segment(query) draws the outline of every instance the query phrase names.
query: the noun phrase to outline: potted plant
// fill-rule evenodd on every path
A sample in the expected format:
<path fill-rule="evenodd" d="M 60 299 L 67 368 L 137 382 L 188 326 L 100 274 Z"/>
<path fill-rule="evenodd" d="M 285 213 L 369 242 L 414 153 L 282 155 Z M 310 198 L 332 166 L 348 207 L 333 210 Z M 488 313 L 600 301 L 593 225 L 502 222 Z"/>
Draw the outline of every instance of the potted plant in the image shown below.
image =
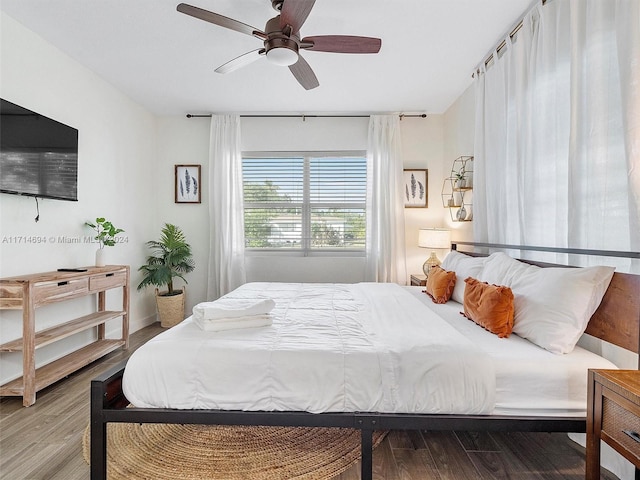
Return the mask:
<path fill-rule="evenodd" d="M 455 177 L 456 179 L 454 184 L 454 188 L 458 189 L 465 188 L 466 186 L 466 181 L 465 172 L 463 168 L 460 172 L 455 172 Z"/>
<path fill-rule="evenodd" d="M 108 221 L 103 217 L 99 217 L 93 222 L 85 222 L 85 225 L 90 227 L 95 230 L 96 234 L 93 238 L 98 241 L 99 247 L 96 253 L 96 260 L 95 262 L 96 266 L 105 266 L 104 255 L 104 246 L 114 246 L 117 240 L 116 235 L 125 231 L 124 230 L 116 227 L 109 221 Z"/>
<path fill-rule="evenodd" d="M 156 302 L 162 327 L 170 327 L 179 323 L 184 319 L 185 289 L 175 290 L 173 280 L 177 277 L 187 283 L 184 275 L 194 270 L 195 266 L 190 245 L 186 241 L 185 236 L 179 227 L 166 223 L 161 231 L 160 241 L 148 241 L 147 245 L 151 251 L 151 255 L 147 257 L 146 264 L 141 266 L 138 270 L 143 273 L 143 279 L 137 287 L 138 291 L 150 285 L 156 286 Z M 158 288 L 166 287 L 167 291 L 159 292 Z"/>
<path fill-rule="evenodd" d="M 453 174 L 454 178 L 453 187 L 453 200 L 454 206 L 461 206 L 463 202 L 463 190 L 466 185 L 466 180 L 464 166 L 458 171 L 454 171 Z"/>

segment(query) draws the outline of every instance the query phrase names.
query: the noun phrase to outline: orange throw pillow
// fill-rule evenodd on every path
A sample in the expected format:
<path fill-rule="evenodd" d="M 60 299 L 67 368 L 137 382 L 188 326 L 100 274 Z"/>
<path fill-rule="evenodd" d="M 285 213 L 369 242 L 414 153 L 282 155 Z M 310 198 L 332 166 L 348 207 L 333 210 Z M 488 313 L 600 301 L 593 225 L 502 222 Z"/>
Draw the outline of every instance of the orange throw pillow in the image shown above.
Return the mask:
<path fill-rule="evenodd" d="M 509 336 L 512 332 L 514 320 L 514 296 L 512 291 L 509 287 L 503 286 L 491 285 L 485 282 L 481 282 L 471 277 L 465 280 L 466 285 L 464 294 L 463 315 L 501 338 Z"/>
<path fill-rule="evenodd" d="M 439 266 L 435 266 L 430 269 L 425 292 L 432 298 L 433 302 L 439 304 L 445 303 L 451 298 L 456 281 L 456 276 L 454 271 L 446 271 Z"/>

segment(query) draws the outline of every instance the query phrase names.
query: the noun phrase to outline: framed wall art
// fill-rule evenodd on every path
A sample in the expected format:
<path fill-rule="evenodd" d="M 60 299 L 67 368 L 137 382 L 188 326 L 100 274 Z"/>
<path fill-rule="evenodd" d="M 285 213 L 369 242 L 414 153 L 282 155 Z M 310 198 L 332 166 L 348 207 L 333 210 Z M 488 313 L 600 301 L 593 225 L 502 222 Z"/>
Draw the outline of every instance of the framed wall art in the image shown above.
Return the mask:
<path fill-rule="evenodd" d="M 175 203 L 201 203 L 201 165 L 175 165 Z"/>
<path fill-rule="evenodd" d="M 404 187 L 402 192 L 404 199 L 404 207 L 423 208 L 428 207 L 428 169 L 404 169 Z"/>

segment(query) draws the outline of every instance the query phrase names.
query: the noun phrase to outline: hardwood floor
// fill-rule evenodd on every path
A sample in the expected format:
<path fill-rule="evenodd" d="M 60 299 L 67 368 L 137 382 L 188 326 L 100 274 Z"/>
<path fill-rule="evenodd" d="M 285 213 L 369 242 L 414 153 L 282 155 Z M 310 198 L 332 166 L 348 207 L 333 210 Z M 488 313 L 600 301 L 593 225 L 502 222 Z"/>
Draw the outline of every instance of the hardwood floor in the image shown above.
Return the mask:
<path fill-rule="evenodd" d="M 536 433 L 508 433 L 442 432 L 420 431 L 408 432 L 392 431 L 374 453 L 374 478 L 378 480 L 485 479 L 584 479 L 584 449 L 573 442 L 564 434 Z M 81 438 L 89 420 L 89 386 L 92 378 L 129 356 L 136 348 L 163 330 L 157 323 L 132 334 L 130 350 L 113 353 L 38 393 L 36 405 L 26 408 L 22 407 L 22 399 L 17 397 L 5 397 L 0 400 L 0 478 L 10 480 L 85 480 L 89 478 L 89 468 L 82 456 Z M 339 475 L 336 480 L 359 480 L 359 465 Z M 603 469 L 602 478 L 612 480 L 617 478 Z"/>

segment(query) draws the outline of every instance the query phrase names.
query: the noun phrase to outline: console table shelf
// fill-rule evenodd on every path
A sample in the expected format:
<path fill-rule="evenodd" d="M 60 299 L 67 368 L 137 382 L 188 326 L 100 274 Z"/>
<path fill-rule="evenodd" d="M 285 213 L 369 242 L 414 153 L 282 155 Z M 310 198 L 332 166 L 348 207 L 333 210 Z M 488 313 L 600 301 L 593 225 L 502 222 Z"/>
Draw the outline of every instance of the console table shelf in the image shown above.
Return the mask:
<path fill-rule="evenodd" d="M 23 396 L 23 406 L 33 405 L 36 399 L 36 392 L 109 353 L 121 347 L 128 348 L 129 334 L 129 280 L 130 274 L 128 266 L 107 266 L 103 267 L 86 267 L 85 271 L 67 272 L 48 272 L 0 279 L 0 309 L 23 310 L 23 320 L 22 337 L 0 345 L 0 352 L 22 352 L 23 362 L 23 376 L 0 386 L 0 396 Z M 97 296 L 97 311 L 38 331 L 36 324 L 36 310 L 43 306 L 93 294 Z M 80 332 L 96 328 L 97 340 L 39 368 L 35 367 L 35 350 Z M 106 290 L 122 288 L 122 310 L 106 310 Z M 121 337 L 117 339 L 107 339 L 105 333 L 105 322 L 121 318 Z"/>
<path fill-rule="evenodd" d="M 35 334 L 35 347 L 36 349 L 90 328 L 104 323 L 107 321 L 123 316 L 127 312 L 121 311 L 99 311 L 47 329 Z M 23 350 L 24 343 L 22 338 L 20 338 L 0 345 L 0 351 L 11 352 Z"/>
<path fill-rule="evenodd" d="M 69 354 L 62 358 L 47 364 L 35 370 L 35 392 L 43 389 L 68 375 L 126 344 L 121 340 L 99 340 Z M 5 384 L 0 387 L 0 396 L 24 396 L 25 390 L 24 377 L 20 377 Z"/>

